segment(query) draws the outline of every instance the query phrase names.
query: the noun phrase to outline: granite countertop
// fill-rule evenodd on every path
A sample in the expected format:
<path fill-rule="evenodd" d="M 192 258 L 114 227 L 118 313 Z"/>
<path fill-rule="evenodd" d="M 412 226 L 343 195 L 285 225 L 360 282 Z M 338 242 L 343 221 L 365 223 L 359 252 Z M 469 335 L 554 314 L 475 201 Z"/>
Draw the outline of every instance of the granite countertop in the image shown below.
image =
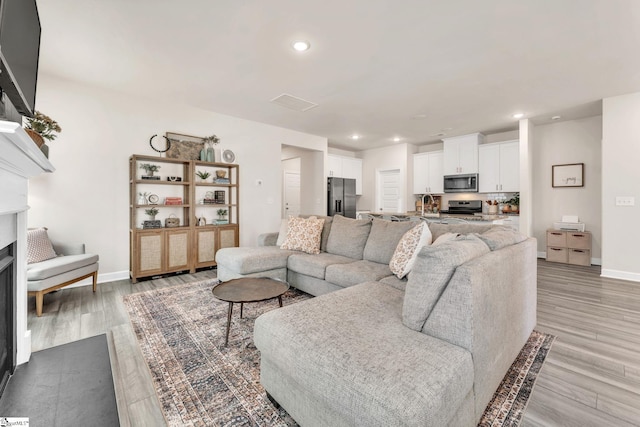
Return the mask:
<path fill-rule="evenodd" d="M 504 219 L 510 216 L 518 216 L 518 214 L 509 213 L 497 214 L 484 214 L 480 213 L 472 214 L 450 214 L 446 212 L 432 213 L 425 212 L 423 216 L 420 211 L 408 211 L 404 213 L 393 212 L 369 213 L 373 216 L 394 216 L 400 218 L 413 217 L 436 218 L 451 218 L 470 219 L 480 217 L 484 220 L 489 221 Z"/>

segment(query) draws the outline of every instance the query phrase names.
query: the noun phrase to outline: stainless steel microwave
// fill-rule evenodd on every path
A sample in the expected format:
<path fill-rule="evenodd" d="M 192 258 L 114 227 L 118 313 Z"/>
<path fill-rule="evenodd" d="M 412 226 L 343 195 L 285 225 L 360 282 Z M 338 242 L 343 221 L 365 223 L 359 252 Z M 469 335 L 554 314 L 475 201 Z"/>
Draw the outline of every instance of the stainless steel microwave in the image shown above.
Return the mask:
<path fill-rule="evenodd" d="M 461 174 L 457 175 L 448 175 L 444 176 L 444 193 L 467 192 L 478 192 L 478 174 Z"/>

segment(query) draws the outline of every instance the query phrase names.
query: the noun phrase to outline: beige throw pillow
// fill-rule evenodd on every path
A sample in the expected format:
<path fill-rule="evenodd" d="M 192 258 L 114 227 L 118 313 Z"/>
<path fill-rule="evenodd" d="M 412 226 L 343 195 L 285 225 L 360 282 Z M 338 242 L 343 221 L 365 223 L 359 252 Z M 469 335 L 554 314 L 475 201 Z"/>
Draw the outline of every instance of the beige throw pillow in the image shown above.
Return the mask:
<path fill-rule="evenodd" d="M 290 217 L 288 221 L 288 227 L 286 239 L 281 245 L 281 249 L 302 251 L 311 254 L 316 254 L 320 253 L 320 248 L 321 238 L 324 222 L 324 218 L 316 218 L 315 216 L 310 218 Z"/>
<path fill-rule="evenodd" d="M 405 233 L 399 242 L 389 264 L 390 270 L 400 279 L 404 278 L 411 270 L 414 264 L 419 251 L 423 246 L 431 244 L 432 235 L 428 226 L 423 222 L 417 225 Z"/>
<path fill-rule="evenodd" d="M 27 263 L 29 264 L 43 261 L 54 258 L 57 256 L 54 250 L 45 228 L 37 228 L 39 229 L 27 230 Z"/>

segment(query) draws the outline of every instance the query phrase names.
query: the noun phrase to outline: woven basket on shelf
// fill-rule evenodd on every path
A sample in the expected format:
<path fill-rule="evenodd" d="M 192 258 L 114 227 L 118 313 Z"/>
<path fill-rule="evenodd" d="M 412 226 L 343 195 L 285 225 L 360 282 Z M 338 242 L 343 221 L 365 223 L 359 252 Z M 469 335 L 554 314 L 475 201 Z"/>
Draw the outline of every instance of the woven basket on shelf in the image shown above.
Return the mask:
<path fill-rule="evenodd" d="M 40 147 L 45 143 L 44 139 L 41 135 L 34 131 L 30 129 L 24 129 L 27 133 L 36 144 L 39 148 Z"/>
<path fill-rule="evenodd" d="M 174 216 L 176 215 L 172 214 L 171 216 L 165 219 L 165 227 L 169 228 L 176 227 L 180 226 L 180 219 Z"/>

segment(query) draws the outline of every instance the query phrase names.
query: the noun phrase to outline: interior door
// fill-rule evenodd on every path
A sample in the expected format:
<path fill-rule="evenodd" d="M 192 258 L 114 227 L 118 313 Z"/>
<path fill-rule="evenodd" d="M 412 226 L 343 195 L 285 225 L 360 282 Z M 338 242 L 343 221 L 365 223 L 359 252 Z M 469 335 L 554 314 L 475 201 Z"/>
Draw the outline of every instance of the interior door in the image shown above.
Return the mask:
<path fill-rule="evenodd" d="M 284 196 L 283 205 L 284 218 L 288 218 L 290 216 L 300 216 L 300 173 L 286 171 L 284 174 Z"/>
<path fill-rule="evenodd" d="M 393 170 L 384 170 L 378 171 L 377 188 L 376 193 L 377 191 L 377 206 L 376 210 L 379 212 L 397 213 L 405 211 L 401 208 L 402 200 L 401 194 L 400 169 L 395 169 Z"/>

